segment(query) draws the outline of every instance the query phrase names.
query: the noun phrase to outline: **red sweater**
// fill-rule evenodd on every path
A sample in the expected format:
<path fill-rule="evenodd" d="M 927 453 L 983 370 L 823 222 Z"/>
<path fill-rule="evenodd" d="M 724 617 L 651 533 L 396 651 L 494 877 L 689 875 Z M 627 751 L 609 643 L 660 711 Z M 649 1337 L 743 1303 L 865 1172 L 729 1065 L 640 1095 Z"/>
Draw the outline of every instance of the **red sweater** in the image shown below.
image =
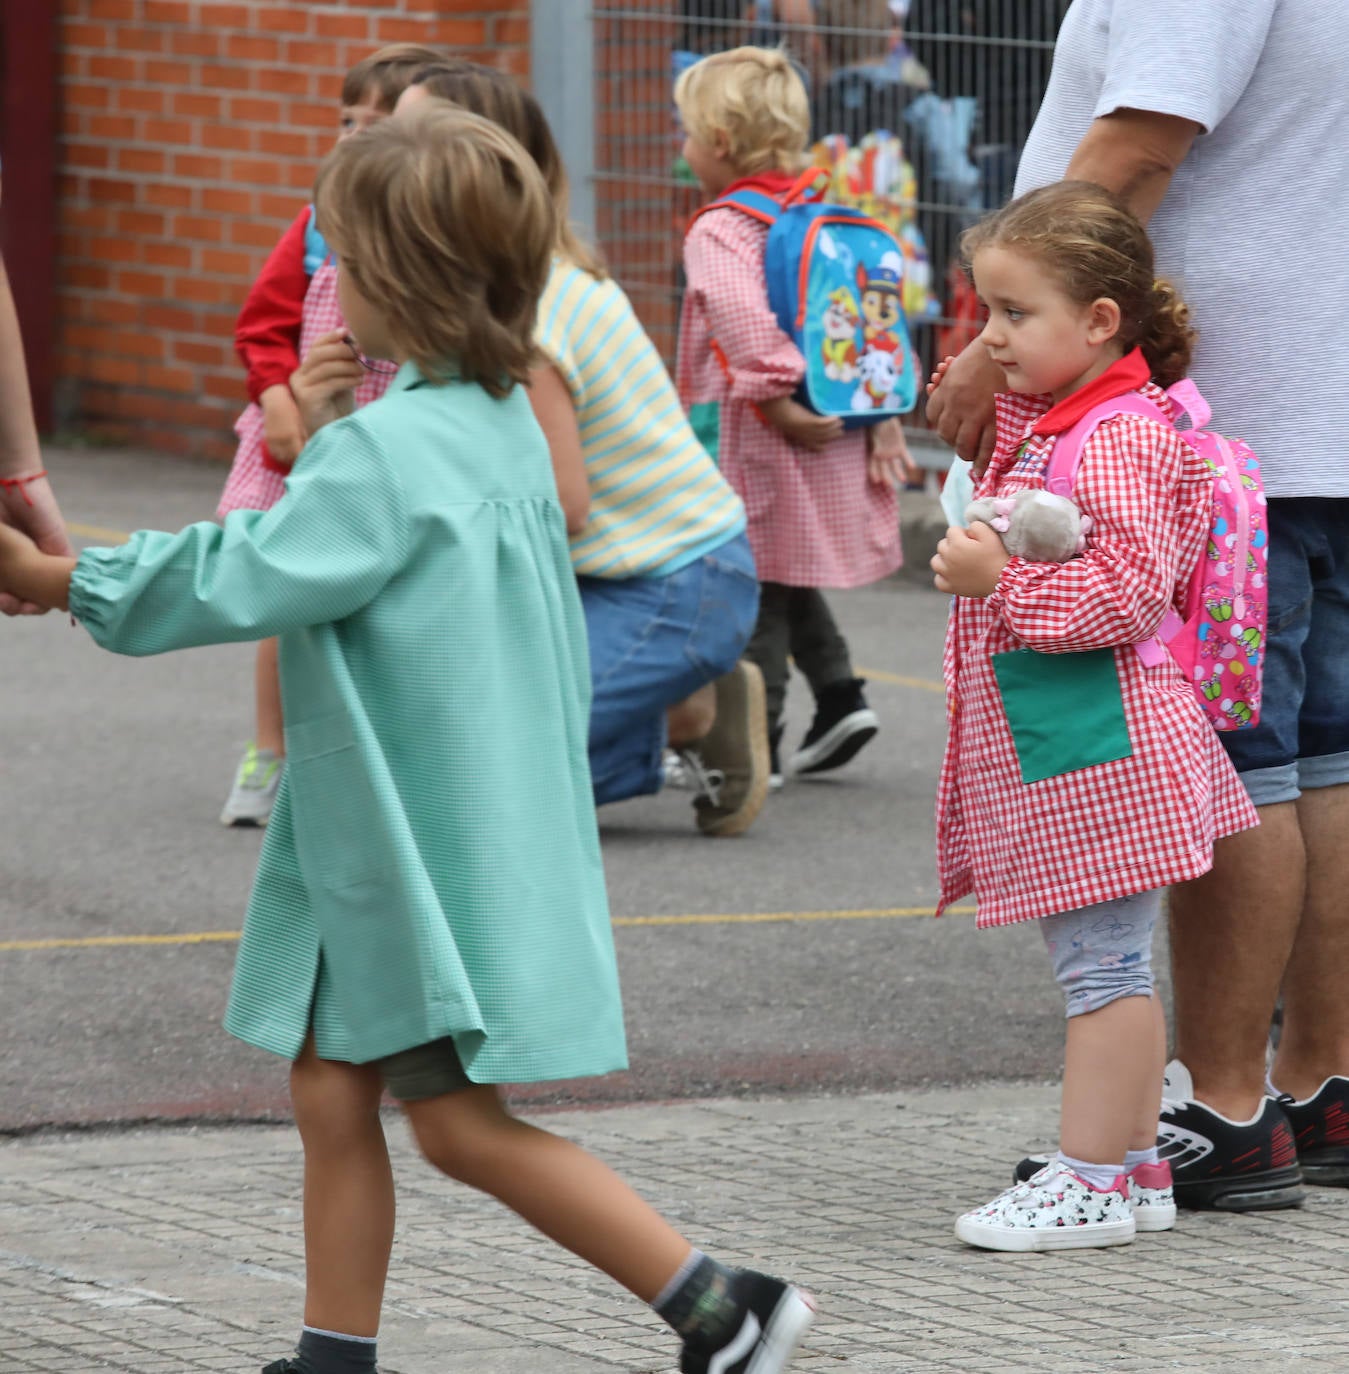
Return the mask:
<path fill-rule="evenodd" d="M 235 333 L 236 350 L 247 370 L 247 389 L 251 400 L 257 402 L 264 391 L 273 385 L 286 384 L 299 364 L 298 348 L 301 332 L 303 306 L 310 279 L 305 270 L 305 237 L 313 206 L 304 207 L 269 256 L 248 295 L 239 316 Z"/>

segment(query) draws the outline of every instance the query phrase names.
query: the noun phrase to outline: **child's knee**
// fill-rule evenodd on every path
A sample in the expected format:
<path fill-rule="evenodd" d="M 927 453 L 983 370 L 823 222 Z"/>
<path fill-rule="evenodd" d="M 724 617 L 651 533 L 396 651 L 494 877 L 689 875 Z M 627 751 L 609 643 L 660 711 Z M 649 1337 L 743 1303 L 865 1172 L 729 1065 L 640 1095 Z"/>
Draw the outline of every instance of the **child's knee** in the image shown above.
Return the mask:
<path fill-rule="evenodd" d="M 431 1101 L 404 1104 L 417 1145 L 427 1162 L 444 1174 L 462 1183 L 490 1191 L 490 1182 L 502 1165 L 503 1150 L 515 1134 L 528 1128 L 507 1113 L 493 1089 L 478 1088 L 446 1095 Z"/>
<path fill-rule="evenodd" d="M 320 1059 L 308 1050 L 291 1067 L 291 1094 L 296 1123 L 306 1147 L 317 1144 L 342 1149 L 361 1136 L 380 1129 L 379 1110 L 382 1084 L 377 1074 L 367 1067 Z"/>

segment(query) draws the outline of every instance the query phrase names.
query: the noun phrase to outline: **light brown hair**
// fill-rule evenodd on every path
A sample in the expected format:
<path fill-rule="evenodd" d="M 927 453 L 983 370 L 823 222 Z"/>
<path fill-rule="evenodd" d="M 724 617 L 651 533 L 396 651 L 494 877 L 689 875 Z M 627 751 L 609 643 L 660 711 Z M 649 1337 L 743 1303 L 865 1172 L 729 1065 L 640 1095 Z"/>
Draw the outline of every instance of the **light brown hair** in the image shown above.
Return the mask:
<path fill-rule="evenodd" d="M 547 281 L 556 234 L 556 217 L 548 190 L 534 161 L 515 139 L 495 123 L 448 105 L 436 104 L 381 123 L 337 145 L 321 165 L 315 192 L 318 225 L 360 294 L 383 313 L 398 348 L 431 380 L 459 375 L 499 398 L 527 380 L 534 360 L 533 330 L 538 300 Z"/>
<path fill-rule="evenodd" d="M 675 86 L 675 100 L 688 133 L 711 147 L 719 134 L 725 138 L 730 166 L 742 176 L 772 170 L 795 172 L 802 169 L 809 135 L 810 111 L 805 84 L 784 50 L 745 46 L 701 59 L 682 73 Z"/>
<path fill-rule="evenodd" d="M 358 62 L 347 73 L 342 84 L 341 101 L 344 106 L 359 105 L 369 100 L 385 113 L 391 112 L 403 90 L 409 85 L 415 73 L 430 64 L 453 60 L 449 49 L 428 45 L 404 42 L 387 45 Z"/>
<path fill-rule="evenodd" d="M 1126 351 L 1140 346 L 1157 383 L 1168 387 L 1187 375 L 1197 336 L 1189 321 L 1189 310 L 1173 285 L 1155 275 L 1153 246 L 1144 227 L 1116 194 L 1092 183 L 1076 181 L 1052 184 L 1021 196 L 964 233 L 960 248 L 968 266 L 979 251 L 994 246 L 1034 257 L 1070 299 L 1083 307 L 1102 297 L 1115 301 L 1122 313 L 1118 339 Z"/>
<path fill-rule="evenodd" d="M 558 216 L 557 251 L 562 257 L 598 280 L 609 275 L 598 252 L 583 240 L 568 220 L 569 187 L 565 168 L 547 119 L 537 101 L 508 75 L 496 69 L 465 60 L 455 59 L 420 69 L 408 84 L 423 87 L 430 95 L 470 111 L 500 125 L 522 145 L 538 165 L 554 201 Z"/>

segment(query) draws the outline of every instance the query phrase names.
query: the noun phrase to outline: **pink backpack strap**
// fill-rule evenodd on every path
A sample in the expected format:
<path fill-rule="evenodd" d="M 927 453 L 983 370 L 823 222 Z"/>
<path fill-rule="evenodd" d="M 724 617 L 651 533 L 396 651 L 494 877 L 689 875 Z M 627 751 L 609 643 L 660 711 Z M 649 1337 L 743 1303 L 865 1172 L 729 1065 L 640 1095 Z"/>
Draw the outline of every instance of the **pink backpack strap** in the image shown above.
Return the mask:
<path fill-rule="evenodd" d="M 1156 420 L 1169 426 L 1171 421 L 1158 405 L 1136 392 L 1131 392 L 1110 399 L 1095 406 L 1073 425 L 1056 437 L 1045 473 L 1045 489 L 1051 493 L 1071 499 L 1084 445 L 1102 422 L 1119 414 L 1133 414 Z M 1207 406 L 1199 399 L 1207 419 Z"/>

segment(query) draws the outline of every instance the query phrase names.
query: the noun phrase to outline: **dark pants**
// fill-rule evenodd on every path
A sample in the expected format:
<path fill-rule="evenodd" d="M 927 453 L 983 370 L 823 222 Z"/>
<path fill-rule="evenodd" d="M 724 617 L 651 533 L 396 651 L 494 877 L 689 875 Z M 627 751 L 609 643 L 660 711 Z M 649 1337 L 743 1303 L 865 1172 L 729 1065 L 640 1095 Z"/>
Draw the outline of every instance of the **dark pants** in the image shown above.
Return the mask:
<path fill-rule="evenodd" d="M 770 733 L 777 728 L 784 705 L 792 660 L 806 678 L 814 694 L 854 676 L 848 649 L 822 593 L 817 589 L 766 582 L 760 583 L 760 604 L 757 625 L 744 655 L 760 668 L 765 682 Z"/>

